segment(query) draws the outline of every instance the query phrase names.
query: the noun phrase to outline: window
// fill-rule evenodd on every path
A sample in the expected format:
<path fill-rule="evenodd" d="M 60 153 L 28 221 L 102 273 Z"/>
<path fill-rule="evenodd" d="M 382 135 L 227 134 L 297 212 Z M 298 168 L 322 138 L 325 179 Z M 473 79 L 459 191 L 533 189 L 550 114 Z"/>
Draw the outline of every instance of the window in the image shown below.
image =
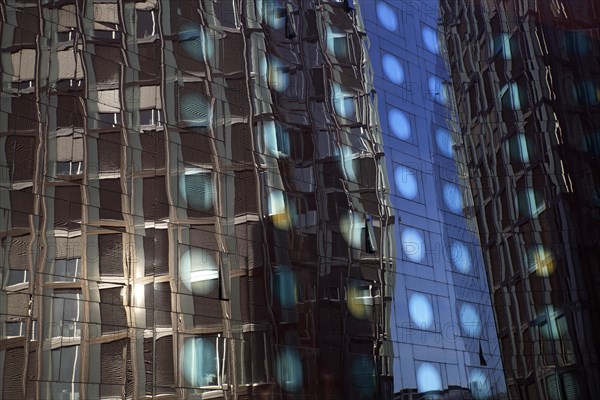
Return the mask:
<path fill-rule="evenodd" d="M 83 311 L 81 303 L 81 290 L 54 290 L 52 298 L 52 324 L 50 330 L 51 337 L 65 337 L 72 338 L 81 336 L 81 320 Z"/>
<path fill-rule="evenodd" d="M 54 265 L 54 270 L 52 276 L 49 278 L 54 281 L 75 282 L 79 276 L 81 271 L 81 258 L 72 258 L 70 259 L 59 259 L 55 260 Z"/>
<path fill-rule="evenodd" d="M 267 339 L 266 332 L 253 330 L 243 332 L 242 348 L 243 360 L 242 374 L 241 379 L 243 384 L 260 383 L 269 382 L 269 356 L 268 352 L 269 346 Z"/>
<path fill-rule="evenodd" d="M 184 340 L 181 367 L 186 386 L 196 387 L 217 386 L 221 386 L 227 382 L 227 367 L 225 358 L 226 348 L 226 339 L 220 335 L 214 336 L 202 336 L 187 338 Z"/>

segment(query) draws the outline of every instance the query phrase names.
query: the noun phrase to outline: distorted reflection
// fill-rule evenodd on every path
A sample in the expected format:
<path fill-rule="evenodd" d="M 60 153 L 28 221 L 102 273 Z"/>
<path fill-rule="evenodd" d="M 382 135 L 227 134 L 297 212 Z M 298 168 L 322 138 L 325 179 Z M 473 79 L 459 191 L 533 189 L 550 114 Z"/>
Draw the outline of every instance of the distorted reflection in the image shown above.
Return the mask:
<path fill-rule="evenodd" d="M 354 281 L 350 281 L 348 287 L 347 305 L 350 312 L 353 316 L 359 319 L 365 319 L 369 317 L 373 304 L 373 300 L 371 292 L 373 286 Z"/>
<path fill-rule="evenodd" d="M 394 175 L 396 186 L 399 193 L 404 197 L 408 199 L 416 199 L 418 194 L 418 185 L 416 176 L 416 172 L 402 165 L 401 165 L 396 168 Z"/>
<path fill-rule="evenodd" d="M 433 365 L 429 363 L 422 363 L 417 370 L 417 387 L 419 393 L 425 393 L 433 391 L 440 391 L 443 389 L 443 385 L 441 375 L 438 369 Z"/>
<path fill-rule="evenodd" d="M 428 85 L 429 93 L 433 100 L 441 104 L 445 104 L 448 98 L 447 89 L 442 81 L 439 77 L 435 76 L 431 76 L 428 80 Z"/>
<path fill-rule="evenodd" d="M 194 386 L 192 387 L 218 385 L 218 366 L 217 347 L 215 342 L 216 338 L 206 337 L 196 337 L 186 339 L 181 350 L 181 367 L 183 375 L 186 381 L 186 386 Z"/>
<path fill-rule="evenodd" d="M 352 118 L 355 114 L 354 94 L 344 89 L 341 85 L 337 83 L 333 83 L 332 88 L 332 100 L 336 114 L 344 118 Z"/>
<path fill-rule="evenodd" d="M 183 49 L 193 58 L 197 60 L 208 61 L 213 56 L 214 50 L 213 40 L 204 32 L 204 28 L 200 25 L 196 26 L 187 24 L 180 27 L 178 34 L 178 38 Z"/>
<path fill-rule="evenodd" d="M 426 49 L 433 53 L 438 54 L 439 52 L 439 44 L 438 35 L 437 31 L 428 26 L 424 26 L 422 30 L 422 38 L 425 45 Z"/>
<path fill-rule="evenodd" d="M 281 307 L 285 309 L 290 309 L 296 307 L 297 297 L 297 291 L 296 280 L 293 271 L 288 267 L 279 266 L 274 272 L 274 295 Z"/>
<path fill-rule="evenodd" d="M 359 398 L 370 398 L 375 394 L 376 380 L 376 370 L 371 356 L 366 354 L 352 354 L 351 369 L 353 387 L 357 389 L 358 393 L 360 394 Z"/>
<path fill-rule="evenodd" d="M 346 32 L 338 28 L 331 26 L 326 26 L 327 42 L 327 52 L 331 55 L 335 56 L 337 59 L 342 60 L 346 59 L 348 56 L 348 41 Z"/>
<path fill-rule="evenodd" d="M 196 210 L 208 210 L 212 208 L 213 204 L 213 188 L 212 175 L 210 171 L 201 168 L 187 169 L 179 178 L 179 189 L 181 197 L 189 209 Z"/>
<path fill-rule="evenodd" d="M 474 369 L 470 371 L 468 376 L 469 380 L 469 384 L 474 400 L 486 400 L 491 399 L 492 393 L 490 383 L 486 374 L 484 370 L 478 369 Z"/>
<path fill-rule="evenodd" d="M 396 31 L 398 28 L 398 21 L 397 16 L 393 8 L 383 1 L 379 1 L 377 4 L 377 16 L 379 21 L 384 28 L 390 31 Z"/>
<path fill-rule="evenodd" d="M 482 329 L 481 321 L 477 310 L 474 305 L 468 304 L 463 304 L 460 309 L 459 317 L 462 329 L 465 334 L 470 337 L 478 337 L 481 335 Z"/>
<path fill-rule="evenodd" d="M 341 165 L 344 177 L 348 180 L 356 183 L 357 179 L 354 167 L 354 154 L 353 149 L 349 146 L 341 145 L 340 158 Z"/>
<path fill-rule="evenodd" d="M 519 214 L 520 216 L 525 217 L 536 218 L 540 213 L 544 211 L 545 205 L 544 198 L 541 191 L 532 188 L 529 188 L 521 190 L 517 193 L 517 197 L 518 203 L 517 203 Z"/>
<path fill-rule="evenodd" d="M 522 109 L 522 95 L 521 90 L 519 86 L 515 81 L 504 86 L 499 93 L 499 96 L 502 98 L 504 106 L 510 109 L 517 111 Z"/>
<path fill-rule="evenodd" d="M 210 105 L 207 99 L 202 94 L 192 92 L 182 94 L 180 100 L 180 120 L 190 127 L 208 127 L 210 124 Z"/>
<path fill-rule="evenodd" d="M 523 163 L 529 163 L 534 156 L 535 152 L 534 142 L 530 139 L 524 134 L 517 134 L 509 139 L 506 143 L 507 149 L 511 160 L 515 161 L 519 161 Z"/>
<path fill-rule="evenodd" d="M 471 271 L 472 263 L 470 252 L 466 245 L 460 242 L 453 242 L 450 246 L 450 255 L 452 263 L 457 271 L 466 274 Z"/>
<path fill-rule="evenodd" d="M 192 248 L 187 250 L 181 255 L 179 264 L 181 281 L 184 286 L 195 295 L 208 295 L 217 287 L 219 275 L 218 267 L 213 258 L 206 250 L 197 248 Z"/>
<path fill-rule="evenodd" d="M 386 78 L 392 82 L 399 85 L 404 81 L 404 70 L 400 61 L 395 57 L 390 54 L 384 54 L 382 58 L 382 64 L 384 73 Z"/>
<path fill-rule="evenodd" d="M 490 42 L 490 46 L 492 51 L 494 55 L 501 53 L 504 60 L 512 60 L 512 52 L 510 39 L 511 37 L 509 33 L 501 33 L 494 36 Z"/>
<path fill-rule="evenodd" d="M 294 348 L 288 346 L 281 348 L 275 362 L 275 376 L 277 383 L 281 386 L 284 391 L 295 392 L 301 389 L 303 384 L 303 367 L 299 352 Z"/>
<path fill-rule="evenodd" d="M 289 156 L 290 152 L 290 148 L 288 132 L 276 121 L 266 121 L 262 123 L 263 142 L 264 144 L 263 152 L 277 158 L 284 158 Z"/>
<path fill-rule="evenodd" d="M 266 76 L 269 87 L 278 92 L 282 92 L 286 90 L 289 84 L 289 74 L 287 71 L 287 67 L 276 57 L 270 55 L 261 57 L 260 66 L 261 75 Z"/>
<path fill-rule="evenodd" d="M 340 217 L 340 231 L 343 237 L 350 246 L 360 250 L 363 237 L 364 222 L 363 218 L 353 211 L 349 211 L 348 213 Z"/>
<path fill-rule="evenodd" d="M 268 212 L 275 227 L 282 230 L 287 230 L 291 228 L 293 215 L 288 202 L 284 191 L 276 189 L 271 189 L 269 193 L 268 204 Z"/>
<path fill-rule="evenodd" d="M 422 329 L 430 329 L 433 325 L 433 310 L 431 302 L 429 298 L 423 294 L 419 293 L 415 293 L 410 296 L 409 303 L 409 312 L 412 322 L 417 325 L 417 328 Z"/>
<path fill-rule="evenodd" d="M 391 108 L 388 112 L 388 121 L 390 129 L 395 136 L 403 140 L 409 139 L 411 135 L 411 129 L 410 122 L 408 118 L 405 113 L 395 108 Z"/>
<path fill-rule="evenodd" d="M 256 0 L 256 4 L 259 16 L 263 21 L 271 27 L 275 29 L 280 29 L 284 27 L 285 23 L 285 14 L 283 5 L 281 0 Z"/>
<path fill-rule="evenodd" d="M 554 272 L 555 266 L 554 258 L 551 252 L 541 245 L 538 245 L 531 248 L 527 251 L 527 255 L 529 267 L 529 271 L 535 271 L 536 275 L 546 277 L 550 275 Z"/>
<path fill-rule="evenodd" d="M 402 231 L 401 238 L 403 250 L 408 259 L 414 262 L 419 262 L 423 261 L 425 252 L 425 247 L 423 235 L 415 229 L 410 227 L 406 228 Z"/>
<path fill-rule="evenodd" d="M 440 152 L 445 156 L 451 158 L 453 157 L 454 152 L 453 148 L 454 142 L 450 133 L 447 129 L 439 128 L 435 132 L 435 138 L 437 147 Z"/>
<path fill-rule="evenodd" d="M 445 183 L 443 186 L 443 196 L 445 204 L 449 210 L 457 214 L 462 212 L 463 205 L 462 200 L 462 195 L 459 187 L 455 184 L 449 183 Z"/>

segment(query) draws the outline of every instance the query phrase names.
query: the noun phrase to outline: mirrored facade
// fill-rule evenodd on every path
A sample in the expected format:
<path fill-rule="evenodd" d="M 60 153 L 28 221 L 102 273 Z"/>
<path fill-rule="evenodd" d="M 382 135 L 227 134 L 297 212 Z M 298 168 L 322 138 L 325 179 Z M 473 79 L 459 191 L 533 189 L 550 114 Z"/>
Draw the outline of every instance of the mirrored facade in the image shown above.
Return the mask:
<path fill-rule="evenodd" d="M 443 0 L 443 22 L 452 74 L 452 86 L 456 96 L 474 200 L 474 212 L 477 218 L 499 331 L 499 338 L 510 396 L 514 399 L 595 399 L 599 392 L 599 325 L 598 268 L 600 235 L 598 191 L 600 182 L 599 145 L 600 116 L 599 43 L 600 9 L 597 1 L 582 0 L 553 2 L 533 1 L 505 2 Z"/>
<path fill-rule="evenodd" d="M 363 1 L 361 5 L 369 40 L 380 121 L 390 185 L 389 192 L 398 223 L 395 227 L 396 265 L 394 301 L 391 328 L 394 351 L 394 391 L 396 399 L 499 399 L 507 396 L 495 324 L 473 208 L 473 202 L 468 178 L 463 144 L 451 87 L 447 85 L 449 74 L 442 37 L 438 32 L 440 12 L 437 1 Z"/>
<path fill-rule="evenodd" d="M 387 175 L 362 19 L 350 2 L 278 1 L 88 1 L 46 2 L 5 1 L 0 6 L 1 24 L 0 211 L 1 268 L 0 315 L 0 379 L 3 398 L 60 399 L 170 398 L 209 399 L 380 399 L 393 397 L 392 365 L 394 358 L 390 327 L 395 261 L 395 221 L 389 200 Z M 390 61 L 395 80 L 402 79 L 396 62 Z"/>

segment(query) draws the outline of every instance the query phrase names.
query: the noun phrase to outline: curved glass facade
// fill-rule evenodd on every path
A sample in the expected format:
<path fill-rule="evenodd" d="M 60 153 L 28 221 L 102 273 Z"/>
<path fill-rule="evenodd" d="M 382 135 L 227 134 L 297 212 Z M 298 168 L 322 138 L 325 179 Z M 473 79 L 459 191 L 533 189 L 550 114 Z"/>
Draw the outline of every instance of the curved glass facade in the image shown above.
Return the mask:
<path fill-rule="evenodd" d="M 449 75 L 438 32 L 438 1 L 382 1 L 360 2 L 370 45 L 369 51 L 374 72 L 384 149 L 390 178 L 389 190 L 396 218 L 396 266 L 393 310 L 391 328 L 394 353 L 394 391 L 396 399 L 432 398 L 499 399 L 507 396 L 494 316 L 492 310 L 477 228 L 472 211 L 472 197 L 466 173 L 466 162 L 452 94 L 445 82 Z"/>

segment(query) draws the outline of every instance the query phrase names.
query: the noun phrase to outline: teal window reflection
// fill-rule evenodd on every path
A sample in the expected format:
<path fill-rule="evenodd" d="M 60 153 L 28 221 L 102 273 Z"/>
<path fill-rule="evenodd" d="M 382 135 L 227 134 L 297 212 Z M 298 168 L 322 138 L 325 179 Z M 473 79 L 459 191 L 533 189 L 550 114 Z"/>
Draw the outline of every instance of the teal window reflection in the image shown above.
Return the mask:
<path fill-rule="evenodd" d="M 182 359 L 181 366 L 183 375 L 187 386 L 197 387 L 208 386 L 216 386 L 220 384 L 220 379 L 219 372 L 223 366 L 222 357 L 223 345 L 219 346 L 219 341 L 223 342 L 225 338 L 215 337 L 195 337 L 186 339 L 181 350 L 181 355 Z"/>
<path fill-rule="evenodd" d="M 289 347 L 282 347 L 280 350 L 275 362 L 275 379 L 284 391 L 293 392 L 297 392 L 302 388 L 303 382 L 303 367 L 299 352 L 295 348 Z"/>

